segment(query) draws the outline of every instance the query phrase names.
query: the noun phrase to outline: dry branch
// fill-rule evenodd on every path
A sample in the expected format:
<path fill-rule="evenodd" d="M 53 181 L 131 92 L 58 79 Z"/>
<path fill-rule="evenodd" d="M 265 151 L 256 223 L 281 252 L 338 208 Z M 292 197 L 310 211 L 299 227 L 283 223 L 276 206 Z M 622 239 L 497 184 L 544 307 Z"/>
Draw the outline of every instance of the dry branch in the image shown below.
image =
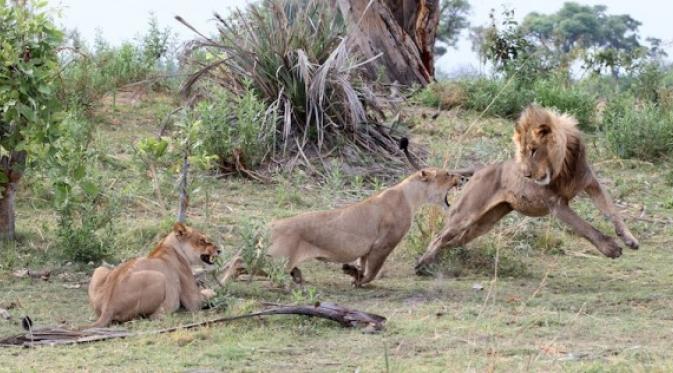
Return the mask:
<path fill-rule="evenodd" d="M 377 331 L 383 328 L 386 318 L 382 316 L 348 308 L 332 303 L 317 303 L 313 305 L 300 306 L 267 304 L 268 308 L 261 311 L 237 316 L 223 317 L 163 329 L 132 333 L 121 329 L 99 328 L 93 328 L 80 331 L 49 327 L 30 330 L 27 334 L 21 334 L 0 339 L 0 347 L 31 347 L 81 344 L 108 340 L 170 333 L 179 330 L 185 330 L 248 318 L 273 315 L 299 315 L 322 318 L 337 322 L 343 327 L 365 327 Z"/>

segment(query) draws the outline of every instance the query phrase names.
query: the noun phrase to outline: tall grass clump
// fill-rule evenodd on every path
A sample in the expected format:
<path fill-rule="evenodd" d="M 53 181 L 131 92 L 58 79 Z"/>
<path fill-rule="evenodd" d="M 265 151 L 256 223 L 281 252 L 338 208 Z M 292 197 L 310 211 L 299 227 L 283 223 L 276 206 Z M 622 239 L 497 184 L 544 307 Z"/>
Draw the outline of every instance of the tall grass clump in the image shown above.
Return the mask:
<path fill-rule="evenodd" d="M 673 155 L 673 111 L 651 102 L 637 103 L 633 97 L 623 96 L 611 101 L 606 110 L 603 128 L 607 140 L 612 150 L 619 156 L 623 158 L 634 158 L 653 161 Z"/>
<path fill-rule="evenodd" d="M 191 94 L 198 89 L 201 94 L 209 96 L 209 87 L 220 86 L 233 96 L 244 97 L 249 89 L 263 101 L 269 113 L 276 119 L 273 127 L 259 128 L 268 132 L 265 136 L 271 139 L 265 158 L 272 156 L 278 158 L 298 152 L 327 152 L 338 146 L 343 151 L 345 145 L 353 145 L 359 155 L 363 152 L 391 154 L 396 152 L 396 142 L 390 134 L 390 128 L 375 124 L 382 116 L 379 106 L 380 99 L 374 94 L 373 83 L 366 80 L 362 66 L 369 61 L 360 60 L 349 45 L 344 18 L 329 2 L 314 0 L 269 0 L 248 6 L 244 11 L 237 11 L 230 17 L 225 19 L 217 15 L 219 35 L 217 39 L 204 37 L 193 42 L 187 53 L 195 72 L 184 84 L 184 93 Z"/>

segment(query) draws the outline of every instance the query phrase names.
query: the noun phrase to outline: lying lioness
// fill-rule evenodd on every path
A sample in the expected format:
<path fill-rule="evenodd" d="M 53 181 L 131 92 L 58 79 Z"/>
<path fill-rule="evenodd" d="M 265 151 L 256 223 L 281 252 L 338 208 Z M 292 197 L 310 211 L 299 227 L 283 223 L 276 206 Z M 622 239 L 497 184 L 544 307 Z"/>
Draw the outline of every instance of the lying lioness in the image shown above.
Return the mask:
<path fill-rule="evenodd" d="M 167 313 L 175 312 L 181 306 L 190 311 L 198 310 L 203 300 L 212 294 L 212 290 L 206 289 L 200 292 L 190 266 L 202 263 L 212 264 L 221 251 L 200 232 L 177 222 L 171 231 L 147 257 L 135 258 L 125 262 L 115 268 L 99 267 L 95 270 L 88 289 L 89 299 L 92 306 L 99 318 L 91 327 L 104 327 L 115 321 L 122 322 L 143 316 L 155 318 Z"/>
<path fill-rule="evenodd" d="M 353 285 L 358 287 L 374 280 L 386 258 L 403 238 L 411 226 L 414 211 L 423 204 L 430 203 L 448 206 L 447 197 L 449 190 L 459 185 L 462 179 L 461 175 L 434 168 L 425 168 L 413 174 L 398 184 L 383 191 L 359 203 L 329 211 L 305 213 L 297 216 L 271 222 L 271 247 L 268 254 L 277 257 L 285 257 L 289 259 L 287 267 L 296 283 L 303 281 L 298 265 L 306 260 L 315 259 L 344 264 L 343 270 L 354 277 Z M 349 264 L 359 259 L 359 268 Z"/>

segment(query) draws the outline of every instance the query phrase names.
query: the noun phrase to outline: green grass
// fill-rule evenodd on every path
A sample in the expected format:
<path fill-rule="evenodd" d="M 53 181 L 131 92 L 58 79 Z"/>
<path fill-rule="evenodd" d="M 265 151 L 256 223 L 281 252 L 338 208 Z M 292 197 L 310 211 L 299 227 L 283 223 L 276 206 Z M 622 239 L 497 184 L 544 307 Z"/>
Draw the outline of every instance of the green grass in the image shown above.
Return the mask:
<path fill-rule="evenodd" d="M 525 275 L 516 271 L 495 277 L 492 269 L 463 270 L 458 278 L 444 272 L 433 278 L 418 278 L 412 271 L 419 247 L 414 246 L 419 233 L 415 226 L 384 266 L 381 277 L 368 287 L 354 290 L 338 265 L 315 262 L 302 267 L 309 288 L 315 288 L 315 298 L 385 315 L 389 320 L 383 333 L 373 335 L 340 327 L 327 321 L 285 316 L 240 321 L 166 335 L 134 338 L 72 347 L 50 347 L 31 350 L 0 349 L 1 371 L 109 371 L 121 369 L 133 371 L 181 371 L 195 369 L 246 371 L 385 371 L 387 365 L 391 371 L 670 371 L 673 367 L 670 345 L 673 301 L 671 246 L 673 212 L 664 196 L 670 196 L 670 164 L 656 165 L 614 158 L 603 138 L 587 136 L 588 151 L 600 179 L 619 204 L 627 222 L 641 242 L 640 252 L 627 251 L 617 261 L 604 258 L 586 241 L 575 236 L 553 218 L 535 219 L 511 215 L 485 236 L 467 246 L 471 251 L 493 250 L 525 267 Z M 49 199 L 49 190 L 34 194 L 26 184 L 19 194 L 18 229 L 22 238 L 15 247 L 0 249 L 0 308 L 14 302 L 13 321 L 0 320 L 0 336 L 21 332 L 15 321 L 29 314 L 37 325 L 82 325 L 94 320 L 87 303 L 86 288 L 93 266 L 67 266 L 51 253 L 59 250 L 52 245 L 56 216 L 42 200 Z M 277 176 L 276 183 L 264 185 L 237 178 L 220 179 L 199 174 L 199 191 L 192 196 L 189 220 L 206 231 L 230 256 L 240 248 L 239 225 L 245 221 L 263 222 L 309 210 L 329 208 L 355 201 L 374 192 L 374 187 L 335 173 L 331 181 L 320 186 L 300 174 Z M 117 166 L 105 168 L 122 197 L 124 212 L 119 218 L 121 248 L 114 255 L 116 261 L 146 253 L 170 224 L 175 211 L 159 209 L 153 202 L 149 176 L 132 163 L 130 143 L 157 131 L 151 110 L 163 100 L 153 99 L 134 108 L 118 102 L 118 112 L 101 111 L 97 116 L 100 126 L 95 145 L 106 151 Z M 512 123 L 503 120 L 479 119 L 472 114 L 442 115 L 436 120 L 420 120 L 413 130 L 416 137 L 429 145 L 429 164 L 458 166 L 510 158 Z M 227 314 L 237 314 L 256 309 L 262 301 L 290 303 L 300 298 L 290 290 L 273 288 L 267 281 L 240 281 L 227 287 L 228 309 L 176 314 L 159 321 L 139 320 L 122 326 L 137 331 L 160 328 Z M 573 203 L 579 214 L 612 235 L 611 227 L 585 198 Z M 15 278 L 11 272 L 22 267 L 55 269 L 49 282 Z M 164 197 L 172 209 L 175 194 L 168 180 Z M 81 284 L 80 289 L 63 287 L 75 283 Z M 485 290 L 473 290 L 473 284 L 481 284 Z"/>

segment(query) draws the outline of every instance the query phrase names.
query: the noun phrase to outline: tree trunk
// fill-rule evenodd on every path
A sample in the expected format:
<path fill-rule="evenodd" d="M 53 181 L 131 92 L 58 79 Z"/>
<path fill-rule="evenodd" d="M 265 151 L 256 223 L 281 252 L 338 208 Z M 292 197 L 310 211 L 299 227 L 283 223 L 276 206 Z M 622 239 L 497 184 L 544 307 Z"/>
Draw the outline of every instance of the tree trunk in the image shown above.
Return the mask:
<path fill-rule="evenodd" d="M 357 49 L 367 58 L 379 56 L 376 63 L 370 64 L 370 74 L 376 76 L 380 67 L 384 68 L 388 80 L 409 86 L 415 84 L 426 85 L 434 79 L 434 46 L 440 11 L 439 0 L 336 0 L 341 11 L 347 18 L 350 34 Z"/>
<path fill-rule="evenodd" d="M 23 175 L 23 168 L 25 164 L 26 152 L 12 152 L 8 155 L 0 157 L 0 170 L 2 182 L 0 186 L 0 240 L 15 240 L 15 195 L 17 186 L 19 181 Z"/>

